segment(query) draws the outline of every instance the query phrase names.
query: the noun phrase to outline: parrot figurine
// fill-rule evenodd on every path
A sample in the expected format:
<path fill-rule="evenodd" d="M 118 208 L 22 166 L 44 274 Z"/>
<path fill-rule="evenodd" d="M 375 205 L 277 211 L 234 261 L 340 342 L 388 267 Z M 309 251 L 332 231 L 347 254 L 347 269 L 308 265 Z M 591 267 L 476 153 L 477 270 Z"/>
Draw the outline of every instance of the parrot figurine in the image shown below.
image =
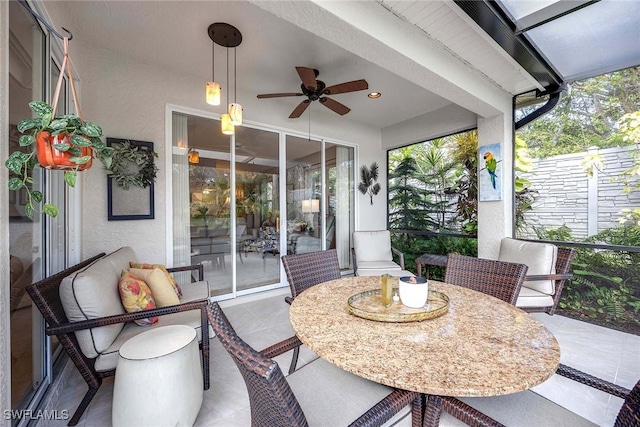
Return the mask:
<path fill-rule="evenodd" d="M 496 172 L 497 162 L 491 152 L 486 152 L 484 155 L 485 165 L 490 177 L 493 188 L 496 189 Z"/>

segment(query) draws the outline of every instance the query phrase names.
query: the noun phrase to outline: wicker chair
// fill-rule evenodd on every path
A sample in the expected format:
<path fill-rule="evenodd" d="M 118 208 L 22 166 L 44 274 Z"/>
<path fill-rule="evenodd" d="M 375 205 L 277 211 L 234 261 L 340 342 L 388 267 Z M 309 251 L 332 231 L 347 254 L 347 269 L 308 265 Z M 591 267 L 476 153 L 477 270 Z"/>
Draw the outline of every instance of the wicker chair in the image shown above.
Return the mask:
<path fill-rule="evenodd" d="M 341 276 L 336 249 L 311 252 L 291 255 L 286 255 L 281 258 L 287 277 L 291 292 L 291 297 L 285 297 L 285 301 L 290 304 L 297 295 L 306 289 L 320 283 L 340 278 Z M 289 375 L 295 370 L 299 355 L 300 348 L 298 345 L 294 350 L 289 371 Z"/>
<path fill-rule="evenodd" d="M 95 367 L 95 359 L 87 358 L 82 351 L 75 332 L 101 326 L 117 324 L 145 318 L 152 316 L 160 316 L 193 310 L 201 310 L 203 375 L 205 389 L 209 389 L 209 355 L 208 328 L 206 310 L 207 300 L 187 302 L 177 305 L 132 313 L 123 314 L 75 322 L 70 322 L 64 310 L 59 291 L 61 282 L 66 277 L 89 266 L 96 261 L 106 255 L 102 253 L 44 279 L 27 287 L 27 291 L 44 318 L 47 324 L 45 331 L 47 335 L 56 336 L 69 357 L 81 374 L 88 386 L 88 390 L 68 423 L 71 427 L 76 425 L 100 387 L 104 378 L 115 375 L 115 369 L 101 371 L 97 371 Z M 167 272 L 186 272 L 196 269 L 199 273 L 199 279 L 203 281 L 203 270 L 202 265 L 168 268 Z"/>
<path fill-rule="evenodd" d="M 617 416 L 614 427 L 640 427 L 640 381 L 630 390 L 567 366 L 560 364 L 556 373 L 563 376 L 625 400 Z M 426 411 L 432 417 L 427 420 L 432 425 L 436 425 L 439 420 L 440 408 L 456 418 L 471 426 L 480 427 L 494 427 L 503 426 L 503 424 L 465 403 L 453 397 L 431 397 Z M 562 411 L 571 420 L 575 419 L 575 425 L 583 424 L 587 421 L 545 398 L 540 400 L 544 406 L 536 413 L 521 414 L 525 422 L 535 425 L 558 425 L 557 411 Z M 500 407 L 498 417 L 504 417 L 507 409 Z M 526 397 L 534 393 L 531 391 L 523 392 Z"/>
<path fill-rule="evenodd" d="M 285 301 L 290 304 L 297 295 L 306 289 L 319 283 L 340 278 L 341 276 L 337 253 L 335 249 L 297 254 L 286 255 L 281 258 L 288 280 L 291 292 L 291 297 L 286 297 Z"/>
<path fill-rule="evenodd" d="M 528 241 L 508 238 L 502 238 L 498 260 L 526 264 L 529 269 L 515 305 L 527 312 L 545 312 L 552 316 L 557 306 L 565 282 L 573 276 L 570 272 L 571 265 L 575 252 L 572 248 L 562 248 L 549 243 Z"/>
<path fill-rule="evenodd" d="M 393 390 L 379 384 L 368 381 L 348 373 L 320 359 L 305 366 L 286 378 L 273 358 L 301 344 L 295 336 L 259 352 L 252 348 L 239 338 L 218 304 L 214 302 L 207 308 L 210 323 L 218 339 L 237 365 L 248 389 L 253 427 L 291 426 L 290 427 L 313 425 L 314 420 L 325 425 L 344 425 L 340 422 L 351 417 L 358 417 L 363 407 L 366 412 L 354 421 L 350 426 L 380 426 L 415 400 L 419 400 L 419 393 L 401 390 Z M 419 423 L 419 412 L 413 410 L 414 420 Z M 304 399 L 299 400 L 294 393 L 296 389 Z M 331 384 L 327 387 L 321 387 L 322 380 Z M 344 420 L 331 420 L 332 417 L 340 417 Z"/>
<path fill-rule="evenodd" d="M 493 260 L 470 257 L 452 253 L 448 255 L 445 277 L 444 282 L 460 286 L 481 292 L 493 296 L 509 303 L 515 305 L 519 293 L 528 268 L 526 265 Z"/>

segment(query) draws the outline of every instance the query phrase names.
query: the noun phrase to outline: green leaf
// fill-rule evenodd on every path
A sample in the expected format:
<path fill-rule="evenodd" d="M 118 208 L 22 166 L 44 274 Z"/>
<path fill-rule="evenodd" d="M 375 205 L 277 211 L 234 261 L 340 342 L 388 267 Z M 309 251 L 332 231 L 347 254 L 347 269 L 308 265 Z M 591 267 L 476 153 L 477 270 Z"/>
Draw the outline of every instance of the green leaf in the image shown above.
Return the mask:
<path fill-rule="evenodd" d="M 70 114 L 68 115 L 61 115 L 57 116 L 57 118 L 66 120 L 70 126 L 77 128 L 82 127 L 82 123 L 81 119 L 76 115 Z"/>
<path fill-rule="evenodd" d="M 43 200 L 43 196 L 42 192 L 38 191 L 31 191 L 30 193 L 33 200 L 37 203 L 41 203 Z"/>
<path fill-rule="evenodd" d="M 25 131 L 36 128 L 40 128 L 42 124 L 42 119 L 40 118 L 33 118 L 29 119 L 24 119 L 20 121 L 17 127 L 18 131 L 22 132 L 20 133 L 25 133 Z"/>
<path fill-rule="evenodd" d="M 103 141 L 96 137 L 92 137 L 91 140 L 92 145 L 95 149 L 104 151 L 106 150 L 103 149 L 107 148 L 105 143 Z M 107 147 L 110 149 L 105 151 L 108 151 L 109 151 L 109 154 L 112 150 L 111 147 Z"/>
<path fill-rule="evenodd" d="M 67 185 L 71 187 L 75 187 L 77 175 L 77 173 L 74 169 L 73 171 L 65 171 L 64 174 L 64 179 Z"/>
<path fill-rule="evenodd" d="M 25 147 L 23 146 L 28 146 L 33 144 L 35 141 L 35 140 L 34 136 L 30 135 L 22 135 L 19 140 L 19 145 Z"/>
<path fill-rule="evenodd" d="M 20 174 L 23 166 L 29 157 L 26 153 L 19 151 L 14 151 L 5 162 L 5 166 L 12 172 L 16 174 Z"/>
<path fill-rule="evenodd" d="M 57 118 L 53 120 L 52 120 L 49 126 L 52 130 L 62 130 L 66 129 L 68 125 L 68 121 L 64 119 L 61 119 Z"/>
<path fill-rule="evenodd" d="M 75 157 L 71 157 L 69 160 L 79 165 L 84 164 L 85 164 L 91 160 L 92 156 L 88 155 L 90 156 Z"/>
<path fill-rule="evenodd" d="M 72 135 L 71 137 L 71 141 L 75 146 L 82 147 L 86 147 L 91 145 L 91 141 L 88 139 L 79 135 Z"/>
<path fill-rule="evenodd" d="M 82 150 L 79 148 L 75 147 L 71 147 L 68 151 L 69 154 L 73 156 L 78 157 L 82 155 Z"/>
<path fill-rule="evenodd" d="M 25 206 L 25 214 L 29 219 L 33 220 L 34 208 L 32 204 L 31 203 L 27 203 Z"/>
<path fill-rule="evenodd" d="M 71 145 L 69 144 L 53 144 L 52 147 L 60 151 L 64 152 L 68 151 L 71 147 Z"/>
<path fill-rule="evenodd" d="M 10 178 L 8 184 L 10 190 L 19 190 L 23 185 L 23 183 L 21 179 L 14 177 L 12 178 Z"/>
<path fill-rule="evenodd" d="M 50 124 L 52 119 L 52 114 L 46 114 L 42 116 L 41 130 L 46 128 L 49 127 Z"/>
<path fill-rule="evenodd" d="M 53 110 L 51 106 L 47 103 L 38 101 L 33 101 L 29 103 L 29 106 L 33 112 L 37 114 L 38 116 L 42 117 L 47 114 L 52 114 Z"/>
<path fill-rule="evenodd" d="M 55 205 L 49 204 L 48 203 L 43 206 L 43 213 L 52 217 L 53 218 L 57 217 L 58 213 L 58 209 Z"/>
<path fill-rule="evenodd" d="M 100 126 L 92 122 L 85 122 L 84 126 L 81 126 L 80 130 L 85 134 L 90 137 L 98 137 L 102 136 L 102 130 Z"/>

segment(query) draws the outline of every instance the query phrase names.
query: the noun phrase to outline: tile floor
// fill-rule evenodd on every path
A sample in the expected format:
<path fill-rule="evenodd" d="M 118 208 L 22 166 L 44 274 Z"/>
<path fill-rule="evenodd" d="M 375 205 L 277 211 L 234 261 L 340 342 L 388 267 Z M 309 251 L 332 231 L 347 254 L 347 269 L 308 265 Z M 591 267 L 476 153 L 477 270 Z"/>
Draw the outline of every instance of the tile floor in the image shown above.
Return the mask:
<path fill-rule="evenodd" d="M 561 362 L 629 388 L 640 378 L 640 337 L 603 328 L 556 315 L 534 314 L 556 335 L 562 350 Z M 223 427 L 250 426 L 250 415 L 248 397 L 244 383 L 234 363 L 216 340 L 211 340 L 211 388 L 205 392 L 203 405 L 195 424 L 200 427 L 215 426 Z M 283 299 L 288 293 L 288 288 L 271 291 L 222 302 L 221 305 L 239 335 L 254 348 L 261 349 L 292 335 L 293 331 L 288 321 L 288 306 Z M 558 376 L 532 389 L 537 393 L 566 407 L 601 426 L 611 426 L 620 407 L 622 400 L 594 390 Z M 105 382 L 80 421 L 79 426 L 107 426 L 111 424 L 111 404 L 113 380 L 109 378 Z M 65 368 L 71 372 L 66 382 L 60 389 L 64 391 L 49 404 L 52 409 L 68 409 L 72 413 L 87 389 L 77 371 L 73 366 Z M 300 355 L 300 364 L 314 359 L 313 353 L 303 348 Z M 290 354 L 281 356 L 278 360 L 285 373 L 288 367 Z M 441 426 L 461 425 L 448 417 L 442 417 Z M 410 416 L 399 421 L 396 425 L 406 427 L 410 426 Z M 51 422 L 38 424 L 64 426 L 65 422 Z"/>

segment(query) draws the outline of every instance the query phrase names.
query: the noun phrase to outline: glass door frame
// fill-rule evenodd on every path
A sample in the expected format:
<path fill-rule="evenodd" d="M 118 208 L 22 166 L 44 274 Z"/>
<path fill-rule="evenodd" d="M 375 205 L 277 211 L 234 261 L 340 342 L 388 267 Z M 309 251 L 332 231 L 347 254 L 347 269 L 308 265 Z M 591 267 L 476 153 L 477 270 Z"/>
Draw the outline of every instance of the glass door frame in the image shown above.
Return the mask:
<path fill-rule="evenodd" d="M 322 199 L 326 200 L 327 189 L 326 184 L 327 173 L 326 162 L 326 144 L 332 144 L 354 149 L 353 181 L 355 185 L 358 168 L 358 145 L 330 138 L 326 138 L 316 135 L 245 120 L 242 126 L 245 127 L 277 133 L 279 137 L 279 209 L 280 213 L 279 222 L 280 230 L 286 230 L 287 226 L 286 221 L 287 216 L 286 183 L 287 166 L 286 155 L 286 145 L 287 137 L 308 138 L 320 142 L 321 172 L 322 183 L 321 188 Z M 197 116 L 216 120 L 220 120 L 219 114 L 173 104 L 166 104 L 165 109 L 165 169 L 171 172 L 173 165 L 174 144 L 173 139 L 173 113 Z M 216 300 L 224 300 L 274 289 L 284 288 L 288 286 L 285 272 L 280 262 L 279 266 L 280 276 L 279 283 L 238 291 L 236 282 L 237 270 L 237 258 L 234 254 L 231 258 L 231 268 L 233 269 L 231 293 L 217 296 L 211 299 Z M 236 189 L 236 134 L 230 136 L 230 188 Z M 174 265 L 173 236 L 173 221 L 166 221 L 166 257 L 168 265 Z M 166 181 L 166 206 L 167 218 L 173 218 L 173 178 L 169 172 Z M 236 224 L 237 219 L 236 208 L 236 192 L 231 190 L 230 195 L 231 204 L 230 215 L 230 224 Z M 231 253 L 237 254 L 237 244 L 236 227 L 230 227 Z M 286 233 L 281 233 L 279 238 L 280 256 L 287 253 L 287 238 Z M 357 224 L 358 201 L 354 199 L 354 209 L 352 213 L 352 223 Z M 323 229 L 323 235 L 321 239 L 321 249 L 326 251 L 326 229 Z M 326 217 L 327 205 L 323 203 L 320 214 L 322 218 Z"/>

